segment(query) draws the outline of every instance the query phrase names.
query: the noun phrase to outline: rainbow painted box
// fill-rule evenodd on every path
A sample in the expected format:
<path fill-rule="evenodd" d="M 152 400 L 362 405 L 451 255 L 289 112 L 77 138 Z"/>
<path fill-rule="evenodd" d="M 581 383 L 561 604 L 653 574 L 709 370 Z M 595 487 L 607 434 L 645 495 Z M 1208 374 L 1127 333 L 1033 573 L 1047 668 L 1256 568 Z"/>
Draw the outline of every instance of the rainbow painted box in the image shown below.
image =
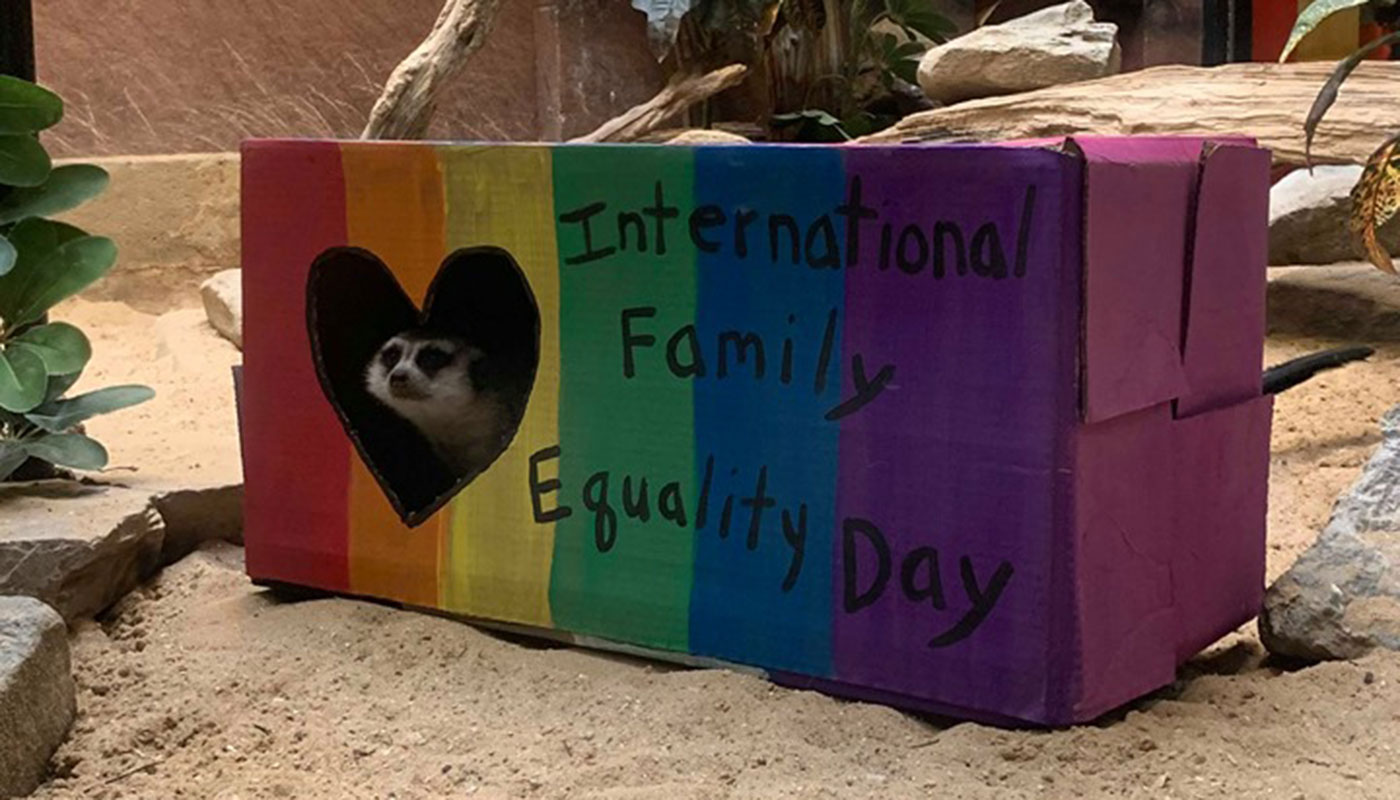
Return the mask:
<path fill-rule="evenodd" d="M 1180 662 L 1253 616 L 1262 598 L 1270 399 L 1260 395 L 1269 154 L 1247 141 L 1087 139 L 1010 145 L 877 147 L 506 145 L 254 140 L 242 150 L 245 359 L 240 394 L 245 467 L 247 568 L 253 579 L 402 602 L 593 646 L 758 670 L 779 683 L 995 722 L 1083 722 L 1171 681 Z"/>

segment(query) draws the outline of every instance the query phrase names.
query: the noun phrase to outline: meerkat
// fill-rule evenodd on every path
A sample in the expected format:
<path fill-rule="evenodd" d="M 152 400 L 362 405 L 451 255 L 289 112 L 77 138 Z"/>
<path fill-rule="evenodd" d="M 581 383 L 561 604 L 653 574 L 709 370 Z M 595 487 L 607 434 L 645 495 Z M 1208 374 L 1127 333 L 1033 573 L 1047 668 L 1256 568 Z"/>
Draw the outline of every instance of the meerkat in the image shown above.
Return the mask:
<path fill-rule="evenodd" d="M 389 338 L 378 350 L 365 369 L 366 388 L 371 395 L 415 427 L 454 474 L 462 476 L 481 470 L 499 453 L 509 422 L 506 403 L 497 391 L 473 378 L 473 368 L 486 356 L 462 338 L 414 328 Z"/>

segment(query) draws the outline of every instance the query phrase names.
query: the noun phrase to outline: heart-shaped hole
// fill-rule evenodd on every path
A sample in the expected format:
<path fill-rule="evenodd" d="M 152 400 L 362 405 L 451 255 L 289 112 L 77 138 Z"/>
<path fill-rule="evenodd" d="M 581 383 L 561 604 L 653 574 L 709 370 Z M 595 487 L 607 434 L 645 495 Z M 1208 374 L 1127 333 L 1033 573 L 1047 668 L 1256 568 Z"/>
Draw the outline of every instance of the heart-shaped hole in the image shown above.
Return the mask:
<path fill-rule="evenodd" d="M 336 247 L 323 252 L 311 266 L 307 288 L 307 319 L 314 364 L 323 390 L 362 459 L 399 516 L 412 528 L 429 518 L 497 459 L 513 438 L 523 417 L 538 367 L 540 320 L 538 306 L 523 272 L 509 252 L 488 246 L 453 251 L 440 265 L 420 311 L 382 260 L 363 248 Z"/>

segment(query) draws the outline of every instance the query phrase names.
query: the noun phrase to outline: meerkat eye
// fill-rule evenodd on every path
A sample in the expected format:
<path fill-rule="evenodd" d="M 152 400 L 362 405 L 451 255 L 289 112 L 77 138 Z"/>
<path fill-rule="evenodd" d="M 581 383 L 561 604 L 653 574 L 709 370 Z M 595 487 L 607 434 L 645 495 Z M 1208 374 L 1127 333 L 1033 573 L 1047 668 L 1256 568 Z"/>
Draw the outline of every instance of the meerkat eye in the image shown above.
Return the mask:
<path fill-rule="evenodd" d="M 435 346 L 426 346 L 419 350 L 416 357 L 416 362 L 419 368 L 427 373 L 433 373 L 447 366 L 452 360 L 452 356 L 447 351 Z"/>
<path fill-rule="evenodd" d="M 380 354 L 380 360 L 383 366 L 387 368 L 391 368 L 397 364 L 402 356 L 402 350 L 400 346 L 396 345 L 392 345 L 382 350 Z"/>

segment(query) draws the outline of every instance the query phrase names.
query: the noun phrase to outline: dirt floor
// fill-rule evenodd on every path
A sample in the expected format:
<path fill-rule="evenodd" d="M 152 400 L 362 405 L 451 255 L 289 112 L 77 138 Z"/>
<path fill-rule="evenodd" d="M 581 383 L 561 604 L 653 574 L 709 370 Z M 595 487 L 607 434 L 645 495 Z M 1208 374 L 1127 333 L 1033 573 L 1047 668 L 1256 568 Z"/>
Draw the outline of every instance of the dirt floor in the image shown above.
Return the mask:
<path fill-rule="evenodd" d="M 449 620 L 348 600 L 276 601 L 243 578 L 240 549 L 222 545 L 188 557 L 73 637 L 81 716 L 40 797 L 344 798 L 517 797 L 698 798 L 867 797 L 1012 798 L 1047 797 L 1260 798 L 1396 798 L 1400 790 L 1400 654 L 1288 671 L 1266 663 L 1251 624 L 1185 667 L 1177 684 L 1096 725 L 1058 732 L 1009 731 L 923 719 L 874 705 L 844 702 L 727 672 L 677 669 L 610 656 L 515 643 Z M 237 466 L 226 370 L 237 354 L 184 311 L 158 319 L 109 305 L 76 304 L 66 318 L 101 323 L 97 370 L 105 379 L 151 371 L 164 398 L 141 413 L 100 423 L 116 462 L 144 465 L 133 479 L 155 481 L 182 469 L 210 478 Z M 1269 574 L 1276 577 L 1311 541 L 1377 441 L 1378 416 L 1400 396 L 1400 335 L 1377 333 L 1382 350 L 1372 361 L 1331 374 L 1279 397 L 1273 442 Z M 1300 335 L 1296 321 L 1271 319 L 1269 363 L 1335 343 L 1335 339 Z M 150 437 L 153 419 L 165 433 Z"/>

